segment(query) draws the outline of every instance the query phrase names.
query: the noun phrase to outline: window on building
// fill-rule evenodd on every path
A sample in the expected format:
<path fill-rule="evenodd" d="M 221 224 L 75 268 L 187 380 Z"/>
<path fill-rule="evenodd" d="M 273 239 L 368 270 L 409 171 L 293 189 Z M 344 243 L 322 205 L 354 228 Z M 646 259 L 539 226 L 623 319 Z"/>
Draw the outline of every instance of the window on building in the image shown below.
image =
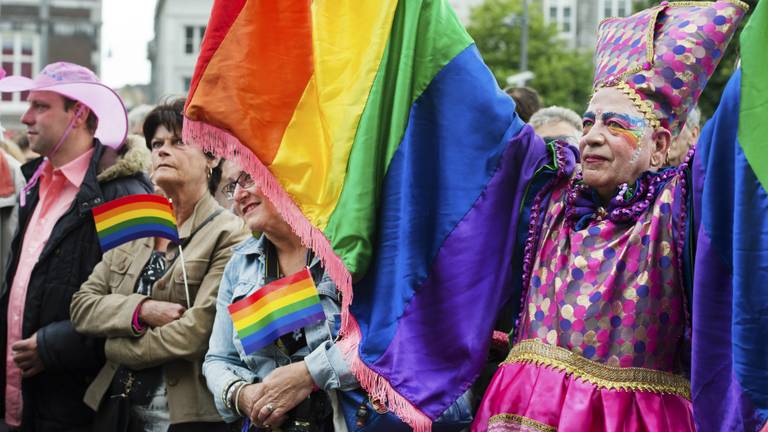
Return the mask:
<path fill-rule="evenodd" d="M 27 36 L 28 37 L 22 37 L 21 40 L 21 55 L 24 56 L 31 56 L 33 52 L 33 40 L 31 37 Z M 24 76 L 28 76 L 30 75 L 26 75 Z"/>
<path fill-rule="evenodd" d="M 563 22 L 562 31 L 566 33 L 571 32 L 571 7 L 567 6 L 563 7 Z"/>
<path fill-rule="evenodd" d="M 184 52 L 187 54 L 193 54 L 195 46 L 194 44 L 195 34 L 195 28 L 192 26 L 185 26 L 185 48 Z"/>
<path fill-rule="evenodd" d="M 12 75 L 21 75 L 31 78 L 38 69 L 38 65 L 37 52 L 39 44 L 39 35 L 31 33 L 11 32 L 2 32 L 0 35 L 0 64 L 7 74 Z M 3 93 L 1 97 L 1 101 L 12 102 L 20 102 L 25 100 L 28 92 L 20 93 Z"/>
<path fill-rule="evenodd" d="M 184 77 L 183 80 L 183 88 L 185 93 L 188 93 L 190 89 L 191 85 L 191 77 Z"/>
<path fill-rule="evenodd" d="M 626 1 L 624 0 L 619 0 L 617 15 L 622 17 L 627 15 Z"/>
<path fill-rule="evenodd" d="M 555 6 L 551 6 L 549 9 L 549 18 L 550 22 L 557 22 L 557 7 Z"/>
<path fill-rule="evenodd" d="M 12 61 L 7 61 L 3 60 L 2 63 L 2 67 L 5 72 L 9 75 L 13 74 L 14 69 L 14 65 Z M 1 100 L 5 102 L 9 102 L 13 100 L 14 93 L 4 92 L 1 94 L 2 98 Z M 3 52 L 3 56 L 5 59 L 5 46 Z"/>
<path fill-rule="evenodd" d="M 184 52 L 187 54 L 196 54 L 199 50 L 203 38 L 206 30 L 206 26 L 184 26 Z"/>
<path fill-rule="evenodd" d="M 8 35 L 7 37 L 3 37 L 2 46 L 2 55 L 4 56 L 8 55 L 13 56 L 14 52 L 14 44 L 13 35 Z"/>
<path fill-rule="evenodd" d="M 613 14 L 612 5 L 612 1 L 610 0 L 605 0 L 604 9 L 604 18 L 606 18 L 614 16 Z"/>

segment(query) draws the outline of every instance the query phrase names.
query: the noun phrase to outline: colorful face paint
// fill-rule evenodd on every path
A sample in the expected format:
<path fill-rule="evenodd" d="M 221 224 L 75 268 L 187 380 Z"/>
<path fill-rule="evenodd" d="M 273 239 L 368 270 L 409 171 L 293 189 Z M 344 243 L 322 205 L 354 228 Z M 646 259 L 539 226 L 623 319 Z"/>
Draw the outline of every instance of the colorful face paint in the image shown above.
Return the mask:
<path fill-rule="evenodd" d="M 630 115 L 610 112 L 605 112 L 602 117 L 602 120 L 612 134 L 624 137 L 625 139 L 634 150 L 633 154 L 630 160 L 632 164 L 636 163 L 641 154 L 642 148 L 639 144 L 646 127 L 646 122 L 644 118 L 640 117 L 635 117 Z"/>
<path fill-rule="evenodd" d="M 610 112 L 607 112 L 602 115 L 602 120 L 611 133 L 624 137 L 633 149 L 638 149 L 638 144 L 646 128 L 646 123 L 644 118 L 640 117 L 636 117 L 629 115 Z"/>
<path fill-rule="evenodd" d="M 594 124 L 595 122 L 596 117 L 594 113 L 589 111 L 583 114 L 582 127 L 583 135 L 586 135 Z"/>

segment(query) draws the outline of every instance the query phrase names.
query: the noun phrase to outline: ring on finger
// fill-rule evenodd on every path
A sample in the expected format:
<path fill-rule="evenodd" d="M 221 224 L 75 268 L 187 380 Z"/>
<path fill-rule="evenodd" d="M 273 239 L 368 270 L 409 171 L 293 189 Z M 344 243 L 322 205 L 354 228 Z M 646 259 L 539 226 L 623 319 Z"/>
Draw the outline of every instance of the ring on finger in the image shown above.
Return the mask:
<path fill-rule="evenodd" d="M 271 403 L 269 403 L 265 405 L 264 408 L 270 412 L 270 413 L 274 411 L 275 409 L 273 404 Z"/>

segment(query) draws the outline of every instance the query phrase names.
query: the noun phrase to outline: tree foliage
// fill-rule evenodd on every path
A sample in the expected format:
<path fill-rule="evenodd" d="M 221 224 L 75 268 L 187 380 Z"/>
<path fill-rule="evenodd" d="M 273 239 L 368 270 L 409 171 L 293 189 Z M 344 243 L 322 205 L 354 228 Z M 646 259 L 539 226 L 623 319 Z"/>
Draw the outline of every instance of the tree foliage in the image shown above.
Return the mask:
<path fill-rule="evenodd" d="M 544 106 L 553 105 L 565 106 L 581 113 L 585 107 L 591 94 L 591 81 L 593 71 L 591 53 L 571 51 L 559 37 L 555 24 L 548 26 L 544 23 L 540 2 L 530 2 L 529 11 L 529 41 L 528 46 L 529 70 L 535 73 L 535 78 L 527 84 L 536 89 L 542 97 Z M 480 52 L 502 87 L 506 86 L 506 77 L 520 72 L 520 52 L 522 4 L 521 0 L 486 0 L 472 10 L 467 30 L 474 39 Z"/>
<path fill-rule="evenodd" d="M 591 94 L 591 83 L 593 71 L 592 52 L 571 51 L 560 38 L 554 24 L 547 26 L 544 21 L 541 3 L 537 1 L 529 1 L 529 41 L 528 48 L 529 68 L 536 76 L 528 85 L 536 89 L 542 97 L 544 106 L 561 105 L 582 112 Z M 486 0 L 472 10 L 467 30 L 474 39 L 483 57 L 502 87 L 506 86 L 506 77 L 520 72 L 520 53 L 522 0 Z M 718 105 L 723 90 L 737 64 L 739 48 L 738 38 L 746 18 L 729 46 L 700 99 L 699 104 L 704 118 L 710 117 Z M 660 4 L 660 0 L 633 0 L 633 10 L 637 11 Z M 750 7 L 750 14 L 758 0 L 744 0 Z"/>

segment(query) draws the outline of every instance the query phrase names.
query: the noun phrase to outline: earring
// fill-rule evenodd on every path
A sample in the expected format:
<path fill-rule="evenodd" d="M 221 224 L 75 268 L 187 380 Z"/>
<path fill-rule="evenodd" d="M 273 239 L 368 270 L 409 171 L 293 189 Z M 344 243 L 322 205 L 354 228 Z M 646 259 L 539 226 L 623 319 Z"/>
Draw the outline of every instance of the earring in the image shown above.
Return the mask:
<path fill-rule="evenodd" d="M 212 176 L 212 169 L 213 168 L 209 167 L 207 169 L 207 177 L 209 180 Z"/>

